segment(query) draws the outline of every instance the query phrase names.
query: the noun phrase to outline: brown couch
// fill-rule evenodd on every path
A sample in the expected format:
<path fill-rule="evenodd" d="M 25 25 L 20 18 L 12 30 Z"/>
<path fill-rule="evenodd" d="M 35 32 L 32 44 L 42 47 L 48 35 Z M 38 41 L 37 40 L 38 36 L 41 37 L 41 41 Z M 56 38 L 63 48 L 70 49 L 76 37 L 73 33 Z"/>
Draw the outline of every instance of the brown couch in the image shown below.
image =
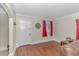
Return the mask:
<path fill-rule="evenodd" d="M 51 41 L 42 43 L 37 44 L 29 45 L 22 46 L 17 48 L 16 51 L 15 55 L 18 56 L 64 56 L 65 52 L 64 54 L 64 51 L 61 46 L 59 42 L 54 41 Z"/>
<path fill-rule="evenodd" d="M 64 50 L 66 56 L 79 56 L 79 41 L 75 41 L 73 42 L 72 42 L 68 44 L 62 46 L 62 47 Z"/>
<path fill-rule="evenodd" d="M 29 45 L 22 46 L 17 48 L 16 51 L 15 55 L 18 56 L 79 56 L 79 41 L 75 41 L 64 45 L 62 47 L 59 42 L 53 41 L 48 41 L 50 42 L 41 43 L 37 44 Z"/>

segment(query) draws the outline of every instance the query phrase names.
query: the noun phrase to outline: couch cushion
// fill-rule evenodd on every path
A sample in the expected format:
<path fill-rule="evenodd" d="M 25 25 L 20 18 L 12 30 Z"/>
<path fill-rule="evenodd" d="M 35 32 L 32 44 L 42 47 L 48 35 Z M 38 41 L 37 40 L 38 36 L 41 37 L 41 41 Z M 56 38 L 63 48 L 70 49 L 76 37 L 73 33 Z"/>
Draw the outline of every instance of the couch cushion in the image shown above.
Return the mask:
<path fill-rule="evenodd" d="M 62 46 L 65 52 L 65 55 L 74 56 L 79 56 L 79 41 L 75 41 L 73 42 Z"/>

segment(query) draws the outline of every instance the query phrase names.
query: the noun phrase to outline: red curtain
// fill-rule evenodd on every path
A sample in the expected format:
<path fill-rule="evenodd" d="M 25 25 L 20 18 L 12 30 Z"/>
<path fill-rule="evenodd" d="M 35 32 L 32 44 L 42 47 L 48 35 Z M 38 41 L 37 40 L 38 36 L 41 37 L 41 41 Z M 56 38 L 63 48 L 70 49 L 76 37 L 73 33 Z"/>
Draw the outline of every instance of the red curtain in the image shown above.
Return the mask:
<path fill-rule="evenodd" d="M 79 19 L 76 19 L 76 39 L 79 40 Z"/>
<path fill-rule="evenodd" d="M 51 15 L 50 20 L 50 36 L 53 36 L 53 19 Z"/>
<path fill-rule="evenodd" d="M 44 19 L 43 21 L 43 26 L 42 33 L 42 37 L 47 37 L 46 25 L 46 21 Z"/>
<path fill-rule="evenodd" d="M 53 36 L 53 21 L 50 21 L 50 36 Z"/>

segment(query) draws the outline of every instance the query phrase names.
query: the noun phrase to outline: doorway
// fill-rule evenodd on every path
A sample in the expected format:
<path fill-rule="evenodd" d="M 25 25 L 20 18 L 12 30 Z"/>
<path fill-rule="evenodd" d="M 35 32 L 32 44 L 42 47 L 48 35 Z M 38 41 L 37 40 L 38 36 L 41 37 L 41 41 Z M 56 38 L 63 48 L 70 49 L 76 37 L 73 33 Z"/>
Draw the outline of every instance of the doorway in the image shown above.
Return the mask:
<path fill-rule="evenodd" d="M 12 4 L 9 4 L 9 3 L 0 3 L 1 10 L 3 10 L 4 13 L 5 13 L 6 17 L 3 16 L 2 18 L 4 19 L 8 19 L 6 21 L 5 20 L 2 20 L 4 22 L 4 24 L 7 24 L 7 25 L 5 25 L 5 28 L 3 27 L 4 25 L 2 25 L 2 27 L 3 29 L 2 30 L 5 30 L 4 32 L 6 31 L 7 32 L 7 36 L 5 34 L 4 35 L 2 34 L 2 36 L 0 36 L 4 38 L 6 36 L 8 39 L 7 42 L 4 39 L 0 39 L 0 40 L 4 40 L 7 43 L 6 47 L 8 48 L 6 50 L 8 50 L 8 52 L 7 55 L 11 55 L 11 56 L 14 55 L 16 47 L 15 47 L 15 39 L 14 39 L 15 35 L 14 35 L 14 26 L 13 23 L 15 22 L 16 16 L 15 12 L 14 12 Z M 8 30 L 6 30 L 6 26 Z M 0 42 L 3 42 L 3 41 L 0 41 Z M 3 43 L 2 45 L 5 44 Z M 7 27 L 7 25 L 9 26 Z M 3 31 L 0 31 L 3 32 Z M 7 17 L 7 18 L 6 17 Z M 5 21 L 5 22 L 4 22 Z M 6 21 L 7 21 L 7 22 Z M 6 23 L 5 22 L 6 22 Z M 8 23 L 8 24 L 7 23 Z M 1 27 L 0 27 L 1 28 Z M 4 36 L 5 35 L 5 36 Z M 3 49 L 2 50 L 3 50 Z M 1 51 L 2 52 L 2 51 Z M 4 55 L 4 54 L 3 54 Z"/>
<path fill-rule="evenodd" d="M 7 14 L 4 9 L 3 9 L 1 5 L 0 6 L 0 55 L 4 55 L 2 56 L 7 55 L 9 54 L 9 18 Z"/>

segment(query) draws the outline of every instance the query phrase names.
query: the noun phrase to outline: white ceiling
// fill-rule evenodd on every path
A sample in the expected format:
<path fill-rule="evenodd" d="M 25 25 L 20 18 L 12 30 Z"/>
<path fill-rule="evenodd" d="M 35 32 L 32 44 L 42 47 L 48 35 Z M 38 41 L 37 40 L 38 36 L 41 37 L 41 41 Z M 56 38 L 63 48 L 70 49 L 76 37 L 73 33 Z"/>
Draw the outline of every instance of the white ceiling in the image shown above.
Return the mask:
<path fill-rule="evenodd" d="M 16 13 L 30 16 L 38 17 L 42 17 L 49 18 L 51 15 L 54 19 L 57 18 L 61 17 L 74 13 L 79 12 L 79 3 L 13 3 L 14 8 Z"/>

